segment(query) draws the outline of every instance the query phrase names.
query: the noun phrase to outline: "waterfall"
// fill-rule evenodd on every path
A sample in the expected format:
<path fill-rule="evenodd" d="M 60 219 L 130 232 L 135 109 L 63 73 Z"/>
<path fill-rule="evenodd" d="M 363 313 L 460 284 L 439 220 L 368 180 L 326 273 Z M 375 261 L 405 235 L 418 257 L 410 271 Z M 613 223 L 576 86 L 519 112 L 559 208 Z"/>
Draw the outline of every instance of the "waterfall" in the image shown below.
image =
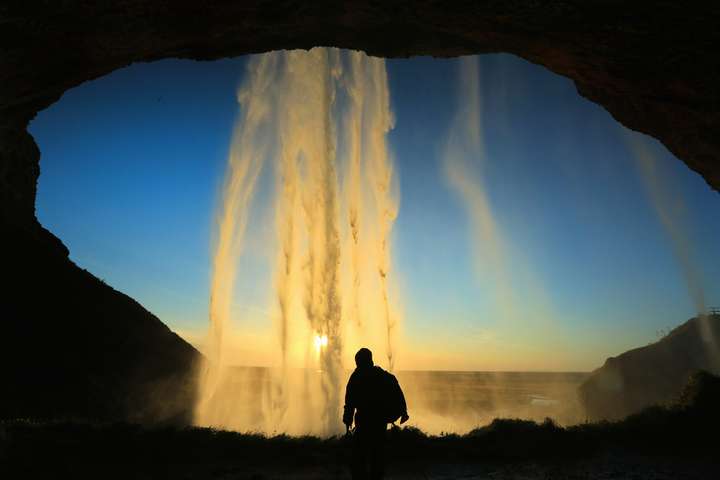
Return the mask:
<path fill-rule="evenodd" d="M 398 315 L 392 286 L 391 233 L 398 212 L 397 185 L 386 137 L 393 125 L 385 61 L 359 52 L 342 52 L 336 49 L 316 48 L 309 51 L 273 52 L 253 57 L 238 95 L 241 113 L 232 140 L 221 204 L 217 212 L 210 299 L 210 325 L 205 364 L 199 374 L 195 424 L 246 431 L 331 435 L 341 431 L 342 394 L 347 376 L 343 356 L 364 345 L 374 349 L 377 358 L 386 358 L 385 368 L 394 369 Z M 273 284 L 277 340 L 273 366 L 266 378 L 252 378 L 249 370 L 233 369 L 225 355 L 230 330 L 243 319 L 230 319 L 235 281 L 238 275 L 247 220 L 261 170 L 268 164 L 274 176 L 275 216 L 277 247 Z"/>

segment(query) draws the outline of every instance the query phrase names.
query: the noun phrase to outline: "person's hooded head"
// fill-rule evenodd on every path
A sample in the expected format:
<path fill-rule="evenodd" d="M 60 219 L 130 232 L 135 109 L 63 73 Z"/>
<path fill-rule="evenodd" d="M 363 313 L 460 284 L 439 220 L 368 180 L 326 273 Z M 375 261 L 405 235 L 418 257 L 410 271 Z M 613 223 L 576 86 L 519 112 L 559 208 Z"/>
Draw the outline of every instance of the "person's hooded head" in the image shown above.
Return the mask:
<path fill-rule="evenodd" d="M 359 349 L 355 356 L 355 360 L 357 368 L 369 368 L 374 365 L 372 357 L 372 352 L 368 348 L 364 348 Z"/>

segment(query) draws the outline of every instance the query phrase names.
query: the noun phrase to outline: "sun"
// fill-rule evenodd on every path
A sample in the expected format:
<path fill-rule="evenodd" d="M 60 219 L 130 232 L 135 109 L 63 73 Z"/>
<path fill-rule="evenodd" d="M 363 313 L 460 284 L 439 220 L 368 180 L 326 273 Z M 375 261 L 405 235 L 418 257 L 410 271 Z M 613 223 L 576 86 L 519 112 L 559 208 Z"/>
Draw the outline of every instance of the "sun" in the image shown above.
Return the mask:
<path fill-rule="evenodd" d="M 324 335 L 316 334 L 313 341 L 315 348 L 318 353 L 324 348 L 328 346 L 328 340 L 327 335 Z"/>

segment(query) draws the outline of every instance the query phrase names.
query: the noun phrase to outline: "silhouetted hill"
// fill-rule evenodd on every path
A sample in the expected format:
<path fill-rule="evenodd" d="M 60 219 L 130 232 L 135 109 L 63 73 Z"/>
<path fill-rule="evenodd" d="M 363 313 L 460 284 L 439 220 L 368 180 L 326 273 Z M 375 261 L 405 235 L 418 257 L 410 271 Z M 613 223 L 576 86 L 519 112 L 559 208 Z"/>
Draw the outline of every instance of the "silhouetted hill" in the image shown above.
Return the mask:
<path fill-rule="evenodd" d="M 5 252 L 3 297 L 0 313 L 1 317 L 0 374 L 3 385 L 0 401 L 0 418 L 73 418 L 134 421 L 141 422 L 188 420 L 193 401 L 192 371 L 199 354 L 194 348 L 167 328 L 161 321 L 128 296 L 117 291 L 70 261 L 67 250 L 59 240 L 44 229 L 32 225 L 24 228 L 18 227 L 11 237 L 3 239 Z"/>
<path fill-rule="evenodd" d="M 602 367 L 592 372 L 588 379 L 579 387 L 581 402 L 585 408 L 589 419 L 620 419 L 651 405 L 667 403 L 676 398 L 692 373 L 698 370 L 705 370 L 715 373 L 720 373 L 720 315 L 711 315 L 691 319 L 673 330 L 658 342 L 626 352 L 616 357 L 609 358 Z"/>

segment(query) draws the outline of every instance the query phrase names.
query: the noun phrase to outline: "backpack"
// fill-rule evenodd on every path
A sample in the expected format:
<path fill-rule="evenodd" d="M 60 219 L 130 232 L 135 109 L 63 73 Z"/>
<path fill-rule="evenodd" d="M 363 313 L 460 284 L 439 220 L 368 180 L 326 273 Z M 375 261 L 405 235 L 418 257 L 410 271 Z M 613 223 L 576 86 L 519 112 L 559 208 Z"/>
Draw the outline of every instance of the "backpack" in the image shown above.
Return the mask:
<path fill-rule="evenodd" d="M 382 387 L 380 396 L 381 402 L 381 413 L 384 420 L 388 423 L 395 423 L 406 411 L 406 405 L 403 393 L 399 384 L 395 376 L 385 370 L 379 369 L 381 373 L 381 383 Z"/>

